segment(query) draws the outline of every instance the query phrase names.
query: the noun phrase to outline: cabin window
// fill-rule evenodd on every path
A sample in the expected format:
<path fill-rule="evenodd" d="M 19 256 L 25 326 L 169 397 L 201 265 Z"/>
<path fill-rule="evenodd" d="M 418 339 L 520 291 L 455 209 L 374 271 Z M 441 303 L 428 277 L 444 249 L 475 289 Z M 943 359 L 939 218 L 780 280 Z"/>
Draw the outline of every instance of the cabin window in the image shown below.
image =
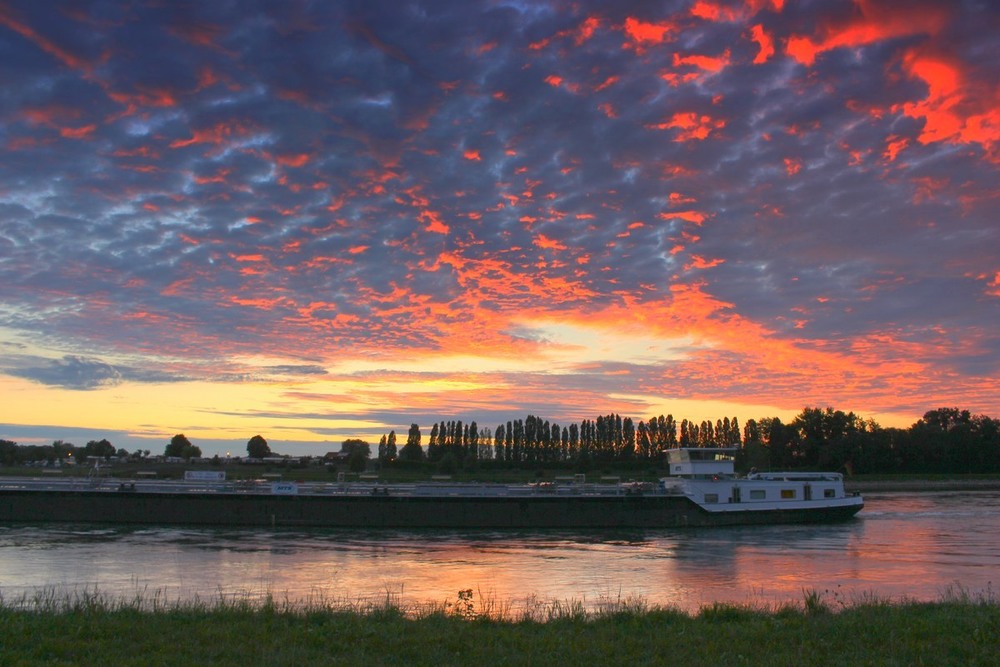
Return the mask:
<path fill-rule="evenodd" d="M 796 496 L 795 489 L 781 489 L 781 499 L 794 499 Z"/>
<path fill-rule="evenodd" d="M 763 489 L 755 489 L 750 491 L 750 500 L 764 500 L 766 497 L 766 491 Z"/>
<path fill-rule="evenodd" d="M 836 497 L 836 493 L 835 489 L 824 489 L 824 498 L 834 498 Z"/>
<path fill-rule="evenodd" d="M 718 494 L 705 494 L 704 499 L 705 503 L 718 503 Z"/>

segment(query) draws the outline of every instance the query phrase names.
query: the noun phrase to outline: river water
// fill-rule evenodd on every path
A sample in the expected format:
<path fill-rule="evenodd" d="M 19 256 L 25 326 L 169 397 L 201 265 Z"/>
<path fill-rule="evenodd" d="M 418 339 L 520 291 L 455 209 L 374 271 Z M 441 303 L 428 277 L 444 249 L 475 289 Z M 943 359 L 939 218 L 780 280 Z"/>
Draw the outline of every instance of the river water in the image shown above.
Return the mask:
<path fill-rule="evenodd" d="M 96 592 L 108 598 L 167 602 L 230 599 L 258 600 L 267 595 L 279 603 L 363 606 L 389 601 L 407 610 L 456 602 L 460 590 L 472 589 L 475 608 L 515 614 L 557 603 L 581 605 L 591 610 L 623 602 L 675 607 L 689 612 L 718 601 L 764 606 L 802 602 L 806 591 L 816 591 L 833 607 L 871 598 L 934 600 L 959 592 L 996 598 L 993 586 L 1000 581 L 1000 491 L 869 494 L 860 517 L 847 523 L 828 525 L 745 527 L 610 533 L 547 531 L 519 532 L 205 529 L 168 527 L 46 526 L 0 525 L 0 594 L 5 602 L 55 595 L 69 597 Z"/>

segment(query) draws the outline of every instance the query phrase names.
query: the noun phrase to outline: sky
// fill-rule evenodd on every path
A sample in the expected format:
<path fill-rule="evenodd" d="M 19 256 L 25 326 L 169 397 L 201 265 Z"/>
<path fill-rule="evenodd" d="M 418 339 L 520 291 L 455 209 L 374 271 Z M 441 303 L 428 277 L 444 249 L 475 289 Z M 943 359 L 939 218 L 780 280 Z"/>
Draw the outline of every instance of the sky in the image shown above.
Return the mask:
<path fill-rule="evenodd" d="M 376 442 L 384 434 L 455 418 L 487 427 L 532 414 L 564 425 L 614 412 L 638 420 L 661 414 L 692 420 L 792 418 L 806 407 L 831 407 L 903 429 L 939 406 L 1000 416 L 1000 6 L 987 0 L 531 1 L 58 1 L 0 0 L 0 436 L 26 445 L 108 438 L 117 448 L 161 450 L 179 432 L 208 453 L 244 453 L 248 438 L 261 433 L 276 452 L 323 454 L 350 436 Z"/>

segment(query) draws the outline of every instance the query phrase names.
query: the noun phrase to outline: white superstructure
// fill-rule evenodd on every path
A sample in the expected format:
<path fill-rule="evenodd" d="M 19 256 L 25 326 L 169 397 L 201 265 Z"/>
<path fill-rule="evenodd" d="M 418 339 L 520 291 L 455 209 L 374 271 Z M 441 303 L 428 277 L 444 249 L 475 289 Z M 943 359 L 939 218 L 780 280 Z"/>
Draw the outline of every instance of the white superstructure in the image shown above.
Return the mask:
<path fill-rule="evenodd" d="M 667 451 L 670 476 L 661 480 L 663 488 L 681 492 L 708 512 L 734 512 L 780 510 L 805 510 L 818 508 L 849 507 L 863 507 L 863 499 L 858 495 L 850 495 L 845 492 L 842 474 L 834 472 L 772 472 L 760 473 L 753 471 L 747 477 L 737 477 L 734 472 L 734 459 L 737 448 L 676 448 Z"/>

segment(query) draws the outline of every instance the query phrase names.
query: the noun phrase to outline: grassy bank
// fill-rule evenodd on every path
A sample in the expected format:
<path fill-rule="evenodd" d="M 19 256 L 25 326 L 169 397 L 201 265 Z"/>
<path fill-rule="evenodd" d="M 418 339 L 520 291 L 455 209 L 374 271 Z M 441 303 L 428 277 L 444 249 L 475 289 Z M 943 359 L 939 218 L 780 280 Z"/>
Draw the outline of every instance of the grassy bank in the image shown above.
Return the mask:
<path fill-rule="evenodd" d="M 997 665 L 1000 660 L 1000 603 L 989 597 L 952 596 L 935 603 L 894 603 L 873 599 L 835 606 L 818 594 L 806 593 L 802 604 L 772 609 L 713 604 L 692 615 L 631 601 L 595 614 L 573 604 L 540 607 L 512 617 L 495 604 L 483 607 L 470 591 L 461 591 L 454 602 L 413 615 L 389 604 L 359 608 L 222 601 L 206 604 L 167 604 L 157 600 L 108 601 L 97 595 L 78 595 L 69 599 L 42 596 L 32 599 L 0 600 L 0 663 L 7 665 L 282 665 L 623 665 L 654 664 L 709 665 Z"/>

